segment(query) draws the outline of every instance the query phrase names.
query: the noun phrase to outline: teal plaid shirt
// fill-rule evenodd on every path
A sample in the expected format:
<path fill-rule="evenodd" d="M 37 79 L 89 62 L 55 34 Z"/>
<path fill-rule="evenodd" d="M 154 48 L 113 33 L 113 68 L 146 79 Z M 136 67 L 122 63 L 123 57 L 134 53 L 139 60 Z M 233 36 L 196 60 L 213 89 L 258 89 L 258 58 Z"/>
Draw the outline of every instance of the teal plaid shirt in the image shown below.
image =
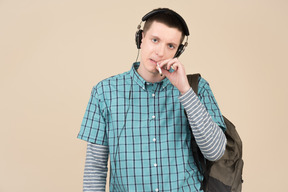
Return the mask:
<path fill-rule="evenodd" d="M 184 112 L 184 108 L 180 100 L 180 93 L 177 88 L 173 86 L 167 78 L 157 83 L 147 83 L 136 71 L 140 64 L 135 62 L 131 70 L 122 74 L 111 77 L 100 82 L 93 88 L 89 102 L 83 119 L 78 137 L 79 138 L 92 143 L 109 147 L 110 161 L 110 191 L 199 191 L 200 185 L 197 177 L 201 177 L 194 163 L 190 147 L 191 135 L 191 128 Z M 202 77 L 199 81 L 199 86 L 198 90 L 199 98 L 214 121 L 224 130 L 225 126 L 222 116 L 212 92 L 207 82 Z"/>

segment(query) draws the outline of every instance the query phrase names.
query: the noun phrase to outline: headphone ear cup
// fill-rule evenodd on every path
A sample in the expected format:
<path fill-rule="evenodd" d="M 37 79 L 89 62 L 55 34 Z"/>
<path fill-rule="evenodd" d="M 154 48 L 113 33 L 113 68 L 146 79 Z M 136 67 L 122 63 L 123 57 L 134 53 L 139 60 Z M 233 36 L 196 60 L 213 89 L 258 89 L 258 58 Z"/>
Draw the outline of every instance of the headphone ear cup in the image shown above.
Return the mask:
<path fill-rule="evenodd" d="M 143 30 L 138 30 L 135 35 L 135 40 L 137 48 L 138 49 L 142 48 L 141 47 L 142 36 Z"/>
<path fill-rule="evenodd" d="M 174 57 L 175 58 L 179 57 L 184 51 L 184 45 L 182 44 L 180 44 Z"/>

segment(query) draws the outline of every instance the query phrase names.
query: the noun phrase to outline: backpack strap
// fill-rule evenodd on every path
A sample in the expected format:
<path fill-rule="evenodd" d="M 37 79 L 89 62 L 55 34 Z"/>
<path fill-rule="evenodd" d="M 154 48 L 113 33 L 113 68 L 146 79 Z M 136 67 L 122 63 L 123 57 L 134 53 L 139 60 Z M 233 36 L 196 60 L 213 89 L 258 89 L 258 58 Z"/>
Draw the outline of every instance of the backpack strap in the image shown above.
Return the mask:
<path fill-rule="evenodd" d="M 188 74 L 187 77 L 189 83 L 196 95 L 198 95 L 198 85 L 199 77 L 202 76 L 198 73 L 194 74 Z"/>

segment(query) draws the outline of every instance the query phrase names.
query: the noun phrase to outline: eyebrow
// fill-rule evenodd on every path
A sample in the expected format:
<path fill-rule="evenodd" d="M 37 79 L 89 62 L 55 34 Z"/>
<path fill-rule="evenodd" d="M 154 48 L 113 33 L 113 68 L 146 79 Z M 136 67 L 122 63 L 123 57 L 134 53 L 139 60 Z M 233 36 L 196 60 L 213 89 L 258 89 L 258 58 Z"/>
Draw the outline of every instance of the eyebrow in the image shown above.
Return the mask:
<path fill-rule="evenodd" d="M 180 43 L 178 44 L 174 42 L 171 42 L 167 44 L 171 44 L 176 47 L 180 45 Z M 160 39 L 157 35 L 152 35 L 151 34 L 152 38 Z"/>

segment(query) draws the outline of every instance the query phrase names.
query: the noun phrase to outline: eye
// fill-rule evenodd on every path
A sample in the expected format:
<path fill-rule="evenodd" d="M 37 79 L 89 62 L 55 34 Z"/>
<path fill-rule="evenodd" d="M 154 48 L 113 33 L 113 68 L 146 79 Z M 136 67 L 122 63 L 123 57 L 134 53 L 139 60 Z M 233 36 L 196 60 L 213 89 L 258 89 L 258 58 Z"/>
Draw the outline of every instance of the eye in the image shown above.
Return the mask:
<path fill-rule="evenodd" d="M 154 38 L 152 38 L 152 42 L 155 43 L 159 42 L 158 41 L 158 39 Z"/>
<path fill-rule="evenodd" d="M 174 49 L 176 47 L 172 44 L 168 44 L 169 49 Z"/>

